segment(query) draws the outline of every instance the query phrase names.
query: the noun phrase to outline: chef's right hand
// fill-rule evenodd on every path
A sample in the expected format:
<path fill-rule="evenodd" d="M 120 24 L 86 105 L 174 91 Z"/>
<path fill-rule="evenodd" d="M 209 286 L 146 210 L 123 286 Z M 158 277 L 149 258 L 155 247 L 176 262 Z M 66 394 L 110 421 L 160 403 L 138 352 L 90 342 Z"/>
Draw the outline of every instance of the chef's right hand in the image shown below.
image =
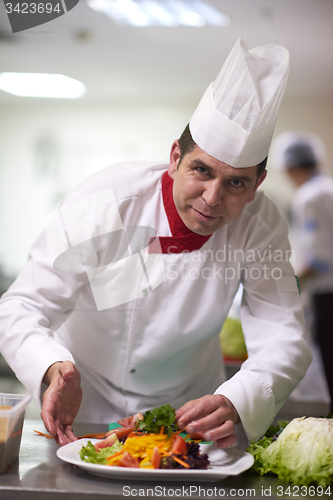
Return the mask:
<path fill-rule="evenodd" d="M 43 400 L 41 413 L 41 417 L 47 430 L 57 443 L 62 446 L 77 439 L 73 433 L 72 424 L 76 416 L 80 406 L 82 398 L 82 390 L 80 385 L 81 379 L 79 371 L 71 361 L 66 361 L 62 362 L 57 362 L 50 366 L 44 377 L 43 382 L 49 386 L 43 396 Z"/>

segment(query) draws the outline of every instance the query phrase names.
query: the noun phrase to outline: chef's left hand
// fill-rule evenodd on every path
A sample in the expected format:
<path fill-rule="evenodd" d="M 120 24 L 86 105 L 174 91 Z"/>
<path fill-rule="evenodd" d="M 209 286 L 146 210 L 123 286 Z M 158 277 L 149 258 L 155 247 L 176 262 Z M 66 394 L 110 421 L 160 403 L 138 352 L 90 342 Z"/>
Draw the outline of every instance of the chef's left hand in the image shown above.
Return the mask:
<path fill-rule="evenodd" d="M 186 432 L 189 434 L 200 432 L 203 434 L 203 439 L 209 441 L 213 441 L 214 446 L 224 448 L 235 444 L 237 439 L 234 432 L 234 424 L 240 421 L 237 411 L 230 401 L 225 396 L 214 394 L 216 395 L 207 395 L 198 399 L 190 401 L 177 410 L 176 417 L 178 423 L 178 427 L 182 429 L 186 426 Z"/>
<path fill-rule="evenodd" d="M 80 406 L 82 397 L 82 390 L 80 384 L 81 377 L 79 371 L 71 361 L 65 361 L 63 362 L 57 362 L 50 366 L 45 375 L 43 381 L 49 386 L 43 396 L 43 401 L 41 415 L 42 419 L 47 430 L 57 443 L 62 446 L 68 444 L 68 442 L 77 440 L 73 432 L 72 425 Z"/>

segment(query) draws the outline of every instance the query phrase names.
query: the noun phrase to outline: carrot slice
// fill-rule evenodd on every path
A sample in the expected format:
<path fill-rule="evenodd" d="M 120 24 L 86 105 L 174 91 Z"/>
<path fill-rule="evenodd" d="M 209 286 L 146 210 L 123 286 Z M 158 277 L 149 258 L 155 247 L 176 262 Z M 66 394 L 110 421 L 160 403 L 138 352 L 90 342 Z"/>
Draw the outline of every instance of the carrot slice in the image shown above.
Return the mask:
<path fill-rule="evenodd" d="M 50 439 L 53 439 L 52 436 L 51 436 L 48 434 L 41 432 L 37 430 L 33 430 L 33 432 L 37 433 L 38 435 L 43 436 Z"/>
<path fill-rule="evenodd" d="M 104 433 L 94 433 L 92 434 L 86 434 L 82 436 L 78 436 L 78 439 L 87 438 L 92 438 L 101 439 L 105 438 L 106 434 Z"/>
<path fill-rule="evenodd" d="M 116 453 L 105 458 L 108 460 L 112 459 L 124 453 L 123 451 L 120 451 Z"/>
<path fill-rule="evenodd" d="M 87 438 L 92 438 L 101 439 L 105 438 L 106 434 L 104 433 L 94 433 L 92 434 L 86 434 L 82 436 L 78 436 L 78 439 Z M 41 436 L 43 436 L 47 438 L 52 439 L 52 435 L 51 437 L 50 435 L 37 430 L 34 430 L 32 431 Z"/>

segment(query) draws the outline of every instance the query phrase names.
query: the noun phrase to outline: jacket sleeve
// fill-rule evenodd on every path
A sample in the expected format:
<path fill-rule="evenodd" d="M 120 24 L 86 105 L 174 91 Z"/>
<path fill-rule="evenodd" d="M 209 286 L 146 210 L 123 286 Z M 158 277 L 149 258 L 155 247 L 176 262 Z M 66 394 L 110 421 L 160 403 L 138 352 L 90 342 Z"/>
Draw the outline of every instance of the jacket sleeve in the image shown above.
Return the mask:
<path fill-rule="evenodd" d="M 42 379 L 49 366 L 55 362 L 69 360 L 74 362 L 71 353 L 53 339 L 53 332 L 68 318 L 76 304 L 81 288 L 87 280 L 86 274 L 58 272 L 53 268 L 47 245 L 45 230 L 37 240 L 31 249 L 27 264 L 20 274 L 15 282 L 3 296 L 0 302 L 0 351 L 18 378 L 33 396 L 35 401 L 40 405 L 41 387 Z"/>
<path fill-rule="evenodd" d="M 49 366 L 57 361 L 74 360 L 70 352 L 54 340 L 53 333 L 67 320 L 77 303 L 83 286 L 89 282 L 87 271 L 100 266 L 105 245 L 104 237 L 122 228 L 122 222 L 113 190 L 107 183 L 108 176 L 104 174 L 93 180 L 88 180 L 67 196 L 59 209 L 50 218 L 45 229 L 31 249 L 27 265 L 7 293 L 3 295 L 0 305 L 0 350 L 18 378 L 33 396 L 36 402 L 40 402 L 41 384 L 44 375 Z"/>
<path fill-rule="evenodd" d="M 312 355 L 304 337 L 304 327 L 302 303 L 293 269 L 289 261 L 291 254 L 286 225 L 274 205 L 269 200 L 259 207 L 259 213 L 248 222 L 242 274 L 242 282 L 244 287 L 241 311 L 241 319 L 249 357 L 243 364 L 240 371 L 217 389 L 216 393 L 225 395 L 233 404 L 237 410 L 247 436 L 250 441 L 259 439 L 265 432 L 288 397 L 304 376 L 312 360 Z"/>

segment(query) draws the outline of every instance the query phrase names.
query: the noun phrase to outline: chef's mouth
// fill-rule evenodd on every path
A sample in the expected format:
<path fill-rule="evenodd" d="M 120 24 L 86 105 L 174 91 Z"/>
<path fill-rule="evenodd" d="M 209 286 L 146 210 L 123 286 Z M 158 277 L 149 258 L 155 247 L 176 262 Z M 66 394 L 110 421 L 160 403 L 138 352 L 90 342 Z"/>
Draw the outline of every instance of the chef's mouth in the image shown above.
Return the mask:
<path fill-rule="evenodd" d="M 217 216 L 212 216 L 204 214 L 197 210 L 193 207 L 192 207 L 193 209 L 196 213 L 198 217 L 202 220 L 212 221 L 217 219 L 219 217 Z"/>

